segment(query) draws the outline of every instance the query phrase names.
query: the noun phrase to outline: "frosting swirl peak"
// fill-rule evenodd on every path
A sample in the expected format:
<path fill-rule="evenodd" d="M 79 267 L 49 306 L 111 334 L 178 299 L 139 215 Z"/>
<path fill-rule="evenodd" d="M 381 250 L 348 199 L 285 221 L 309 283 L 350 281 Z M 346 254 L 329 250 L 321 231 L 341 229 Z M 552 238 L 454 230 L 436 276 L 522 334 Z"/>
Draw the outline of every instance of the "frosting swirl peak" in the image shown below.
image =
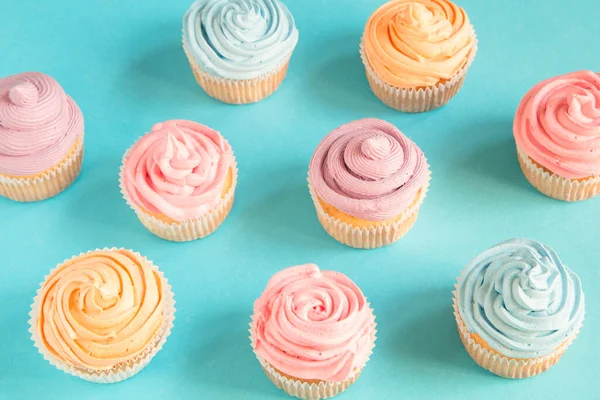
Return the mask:
<path fill-rule="evenodd" d="M 272 277 L 263 293 L 254 305 L 253 328 L 253 346 L 257 355 L 282 372 L 301 379 L 314 379 L 333 382 L 345 381 L 365 365 L 374 347 L 375 333 L 375 318 L 366 299 L 358 287 L 343 274 L 332 271 L 321 271 L 314 263 L 283 269 Z"/>
<path fill-rule="evenodd" d="M 42 343 L 47 350 L 64 362 L 74 367 L 95 370 L 108 370 L 120 363 L 130 361 L 142 354 L 161 332 L 164 320 L 164 291 L 162 279 L 158 273 L 147 265 L 145 260 L 136 253 L 125 250 L 98 250 L 74 258 L 55 269 L 47 278 L 39 294 L 39 315 L 36 325 Z"/>
<path fill-rule="evenodd" d="M 176 221 L 183 221 L 199 217 L 207 213 L 219 204 L 227 177 L 234 163 L 233 153 L 227 141 L 217 132 L 203 125 L 191 121 L 174 120 L 154 125 L 150 133 L 141 138 L 125 156 L 123 171 L 123 184 L 127 195 L 133 203 L 151 213 L 161 213 Z"/>
<path fill-rule="evenodd" d="M 376 119 L 362 119 L 340 126 L 325 137 L 316 149 L 309 167 L 309 182 L 319 198 L 340 210 L 352 216 L 371 221 L 387 220 L 398 215 L 409 206 L 423 186 L 428 185 L 429 171 L 425 157 L 420 149 L 394 126 L 384 121 Z"/>
<path fill-rule="evenodd" d="M 466 66 L 474 51 L 475 41 L 474 31 L 464 10 L 449 0 L 393 0 L 383 5 L 373 13 L 367 22 L 363 36 L 364 53 L 369 64 L 379 77 L 392 86 L 403 88 L 412 88 L 433 86 L 442 80 L 449 80 Z"/>
<path fill-rule="evenodd" d="M 579 71 L 548 79 L 537 84 L 523 98 L 517 110 L 514 121 L 513 130 L 517 146 L 535 161 L 559 176 L 569 179 L 577 179 L 600 175 L 600 75 L 591 71 Z"/>
<path fill-rule="evenodd" d="M 184 16 L 183 27 L 183 40 L 186 47 L 194 57 L 202 69 L 216 76 L 229 79 L 252 79 L 274 71 L 288 60 L 298 41 L 298 33 L 292 16 L 284 4 L 277 0 L 196 0 Z"/>
<path fill-rule="evenodd" d="M 71 98 L 66 95 L 60 85 L 50 76 L 41 73 L 29 72 L 15 75 L 0 79 L 0 173 L 16 176 L 29 176 L 41 173 L 59 164 L 69 154 L 79 136 L 83 135 L 83 119 L 81 111 Z"/>
<path fill-rule="evenodd" d="M 494 349 L 504 355 L 514 358 L 536 358 L 553 352 L 581 327 L 584 316 L 584 297 L 580 281 L 577 275 L 566 267 L 552 249 L 538 242 L 526 239 L 512 239 L 485 251 L 469 263 L 459 278 L 458 289 L 458 305 L 460 314 L 468 330 L 478 335 Z"/>
<path fill-rule="evenodd" d="M 20 107 L 30 107 L 34 105 L 38 102 L 39 98 L 39 94 L 38 90 L 35 85 L 30 82 L 25 82 L 17 84 L 10 89 L 8 93 L 9 99 L 15 106 Z"/>

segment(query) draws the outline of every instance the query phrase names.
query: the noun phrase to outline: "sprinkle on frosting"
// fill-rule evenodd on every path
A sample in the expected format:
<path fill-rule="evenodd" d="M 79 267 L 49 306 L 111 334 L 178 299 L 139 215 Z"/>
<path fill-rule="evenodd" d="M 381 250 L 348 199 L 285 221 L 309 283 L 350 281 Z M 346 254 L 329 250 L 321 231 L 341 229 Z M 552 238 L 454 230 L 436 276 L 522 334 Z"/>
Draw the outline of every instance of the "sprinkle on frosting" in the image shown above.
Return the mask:
<path fill-rule="evenodd" d="M 221 200 L 221 195 L 226 178 L 234 160 L 231 148 L 225 139 L 217 132 L 203 125 L 191 121 L 173 120 L 154 125 L 150 133 L 144 136 L 133 146 L 124 162 L 124 186 L 128 196 L 133 203 L 151 213 L 161 213 L 176 221 L 182 221 L 200 217 L 215 208 Z"/>
<path fill-rule="evenodd" d="M 405 136 L 393 124 L 377 119 L 362 119 L 341 126 L 326 136 L 316 149 L 309 167 L 309 182 L 320 199 L 345 213 L 358 218 L 371 221 L 386 220 L 400 215 L 414 200 L 417 194 L 428 182 L 430 174 L 425 156 L 415 143 Z"/>
<path fill-rule="evenodd" d="M 340 382 L 348 379 L 355 372 L 365 366 L 374 346 L 375 318 L 366 299 L 358 287 L 345 275 L 332 271 L 321 271 L 314 263 L 285 269 L 274 275 L 269 282 L 266 289 L 254 305 L 253 330 L 255 341 L 254 345 L 256 354 L 281 372 L 300 379 L 314 379 L 333 382 Z"/>
<path fill-rule="evenodd" d="M 367 22 L 363 36 L 364 51 L 369 64 L 379 77 L 391 86 L 402 88 L 430 87 L 444 80 L 448 80 L 465 67 L 474 50 L 475 42 L 474 30 L 464 10 L 449 0 L 393 0 L 381 6 L 373 13 Z"/>
<path fill-rule="evenodd" d="M 13 176 L 27 176 L 39 174 L 56 166 L 69 154 L 76 142 L 77 138 L 83 135 L 84 126 L 82 113 L 73 100 L 65 94 L 59 83 L 49 76 L 41 73 L 32 72 L 19 74 L 0 79 L 0 173 Z"/>
<path fill-rule="evenodd" d="M 536 358 L 553 352 L 564 342 L 578 331 L 584 318 L 584 297 L 580 281 L 577 275 L 566 267 L 552 249 L 538 242 L 526 239 L 512 239 L 491 248 L 477 257 L 468 265 L 459 278 L 458 289 L 459 312 L 468 330 L 478 335 L 495 350 L 506 356 L 514 358 Z"/>
<path fill-rule="evenodd" d="M 203 70 L 216 76 L 229 79 L 251 79 L 273 72 L 288 60 L 298 41 L 298 33 L 292 16 L 284 4 L 277 0 L 196 0 L 184 16 L 183 27 L 183 38 L 184 44 Z"/>
<path fill-rule="evenodd" d="M 131 361 L 146 350 L 159 333 L 163 320 L 163 290 L 161 278 L 135 253 L 124 250 L 107 250 L 93 252 L 76 257 L 55 269 L 47 278 L 41 290 L 41 300 L 37 328 L 45 348 L 70 366 L 92 370 L 108 370 L 120 363 Z"/>
<path fill-rule="evenodd" d="M 548 79 L 537 84 L 523 98 L 517 110 L 514 121 L 513 130 L 517 146 L 536 162 L 561 177 L 569 179 L 577 179 L 600 175 L 600 75 L 591 71 L 580 71 Z"/>

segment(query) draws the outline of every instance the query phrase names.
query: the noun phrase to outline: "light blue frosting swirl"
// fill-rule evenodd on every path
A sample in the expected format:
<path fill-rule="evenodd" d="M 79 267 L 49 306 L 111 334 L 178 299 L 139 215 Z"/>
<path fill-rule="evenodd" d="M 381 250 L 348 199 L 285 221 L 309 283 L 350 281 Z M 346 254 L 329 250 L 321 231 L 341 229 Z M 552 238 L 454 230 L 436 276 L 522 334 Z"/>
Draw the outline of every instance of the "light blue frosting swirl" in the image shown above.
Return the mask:
<path fill-rule="evenodd" d="M 576 333 L 582 324 L 584 316 L 584 297 L 579 277 L 563 264 L 554 250 L 536 241 L 525 239 L 511 239 L 484 252 L 470 262 L 460 276 L 458 286 L 458 302 L 459 312 L 468 330 L 478 335 L 495 350 L 504 355 L 514 358 L 535 358 L 551 353 L 570 337 Z"/>
<path fill-rule="evenodd" d="M 203 70 L 214 76 L 230 79 L 252 79 L 275 71 L 289 59 L 298 41 L 298 33 L 292 16 L 286 6 L 277 0 L 196 0 L 184 16 L 183 25 L 183 38 L 184 44 Z"/>

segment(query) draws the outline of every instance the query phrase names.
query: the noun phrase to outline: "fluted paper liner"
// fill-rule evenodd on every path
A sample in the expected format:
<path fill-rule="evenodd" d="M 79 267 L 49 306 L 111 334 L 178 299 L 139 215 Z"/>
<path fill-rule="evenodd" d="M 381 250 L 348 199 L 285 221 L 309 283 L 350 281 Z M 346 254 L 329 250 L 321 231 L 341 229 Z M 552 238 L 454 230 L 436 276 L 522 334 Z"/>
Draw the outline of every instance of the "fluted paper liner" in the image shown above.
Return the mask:
<path fill-rule="evenodd" d="M 137 206 L 130 198 L 127 192 L 124 182 L 124 170 L 125 160 L 129 157 L 132 147 L 126 151 L 120 171 L 120 189 L 123 197 L 131 209 L 134 210 L 140 221 L 150 232 L 163 239 L 176 242 L 185 242 L 203 238 L 214 232 L 223 222 L 229 214 L 234 201 L 234 197 L 238 174 L 237 163 L 232 153 L 233 161 L 231 166 L 232 172 L 232 180 L 231 187 L 215 208 L 204 215 L 190 220 L 169 223 L 159 219 Z"/>
<path fill-rule="evenodd" d="M 535 164 L 529 156 L 523 151 L 517 148 L 519 163 L 525 176 L 532 186 L 545 195 L 555 199 L 571 202 L 581 201 L 589 199 L 600 194 L 600 176 L 591 177 L 581 181 L 564 178 L 549 172 Z"/>
<path fill-rule="evenodd" d="M 366 75 L 370 86 L 374 94 L 384 103 L 392 108 L 403 112 L 414 113 L 430 111 L 445 105 L 456 95 L 462 86 L 467 72 L 475 57 L 477 50 L 477 40 L 476 37 L 467 64 L 449 80 L 444 83 L 430 87 L 422 88 L 398 88 L 390 85 L 378 77 L 376 73 L 371 67 L 365 55 L 362 38 L 360 45 L 360 55 L 366 70 Z"/>
<path fill-rule="evenodd" d="M 256 78 L 243 80 L 235 79 L 228 79 L 214 76 L 203 70 L 197 63 L 184 44 L 184 49 L 194 75 L 197 82 L 209 96 L 228 104 L 247 104 L 257 102 L 271 95 L 280 85 L 285 78 L 289 63 L 289 57 L 280 65 L 275 68 L 273 72 L 267 73 Z"/>
<path fill-rule="evenodd" d="M 254 319 L 252 316 L 249 330 L 251 344 L 253 351 L 265 373 L 274 385 L 278 388 L 283 390 L 289 395 L 306 400 L 317 400 L 331 398 L 343 392 L 347 389 L 357 380 L 370 358 L 375 347 L 376 333 L 376 323 L 374 322 L 374 329 L 372 333 L 372 342 L 371 353 L 361 368 L 355 370 L 351 376 L 346 380 L 342 382 L 337 382 L 319 381 L 316 384 L 313 379 L 310 382 L 299 379 L 295 379 L 289 376 L 285 376 L 257 354 L 255 350 Z"/>
<path fill-rule="evenodd" d="M 373 249 L 389 245 L 397 241 L 407 233 L 414 225 L 417 219 L 419 210 L 427 194 L 430 179 L 430 175 L 426 182 L 418 193 L 418 199 L 408 208 L 402 212 L 402 217 L 397 221 L 389 223 L 380 223 L 371 227 L 357 227 L 349 223 L 342 221 L 327 214 L 323 208 L 316 193 L 310 184 L 308 184 L 309 189 L 320 223 L 328 234 L 335 239 L 340 242 L 351 247 L 362 249 Z"/>
<path fill-rule="evenodd" d="M 121 248 L 104 248 L 82 253 L 67 260 L 60 264 L 47 275 L 38 290 L 29 314 L 29 320 L 31 339 L 40 354 L 52 365 L 64 372 L 88 381 L 96 383 L 116 383 L 132 377 L 141 371 L 163 347 L 173 327 L 175 318 L 175 304 L 174 295 L 168 281 L 153 263 L 145 257 L 134 251 Z M 119 363 L 109 370 L 92 370 L 85 368 L 79 368 L 69 365 L 53 354 L 45 347 L 39 334 L 37 327 L 41 305 L 41 291 L 49 275 L 66 263 L 84 255 L 102 251 L 117 251 L 124 250 L 129 251 L 137 256 L 149 267 L 158 273 L 162 282 L 164 300 L 163 323 L 152 342 L 145 351 L 127 362 Z"/>
<path fill-rule="evenodd" d="M 459 335 L 464 346 L 471 358 L 480 366 L 501 377 L 516 379 L 528 378 L 542 373 L 546 371 L 558 362 L 566 350 L 579 333 L 579 329 L 554 351 L 549 354 L 535 358 L 529 359 L 517 359 L 505 356 L 493 351 L 488 350 L 476 342 L 467 328 L 460 315 L 458 307 L 458 299 L 457 292 L 453 291 L 453 307 Z"/>
<path fill-rule="evenodd" d="M 7 176 L 0 174 L 0 196 L 2 196 L 18 202 L 34 202 L 44 200 L 55 196 L 61 193 L 73 183 L 79 175 L 82 167 L 84 150 L 84 137 L 82 134 L 77 140 L 71 155 L 62 161 L 59 165 L 55 166 L 43 173 L 34 177 L 19 178 Z"/>

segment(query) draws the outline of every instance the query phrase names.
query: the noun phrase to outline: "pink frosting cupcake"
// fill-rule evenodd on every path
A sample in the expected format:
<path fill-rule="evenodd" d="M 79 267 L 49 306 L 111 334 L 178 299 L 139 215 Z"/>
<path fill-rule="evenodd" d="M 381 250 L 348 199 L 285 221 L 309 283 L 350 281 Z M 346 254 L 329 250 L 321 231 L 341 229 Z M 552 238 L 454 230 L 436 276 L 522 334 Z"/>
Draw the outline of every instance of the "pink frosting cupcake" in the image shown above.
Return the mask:
<path fill-rule="evenodd" d="M 376 327 L 374 314 L 361 290 L 346 276 L 338 272 L 321 270 L 313 264 L 285 268 L 271 278 L 265 290 L 255 303 L 250 332 L 252 347 L 263 369 L 274 384 L 287 393 L 302 399 L 318 399 L 332 397 L 346 390 L 358 377 L 369 359 L 375 344 Z"/>
<path fill-rule="evenodd" d="M 173 241 L 188 241 L 205 237 L 217 229 L 229 213 L 233 203 L 237 177 L 237 170 L 235 158 L 229 144 L 217 131 L 195 122 L 180 120 L 173 120 L 157 124 L 130 149 L 125 154 L 120 176 L 120 185 L 124 197 L 146 228 L 159 237 Z"/>
<path fill-rule="evenodd" d="M 369 249 L 388 245 L 398 240 L 414 225 L 421 205 L 426 195 L 430 179 L 430 173 L 426 158 L 418 146 L 391 124 L 377 119 L 362 119 L 341 126 L 326 136 L 316 149 L 309 166 L 309 189 L 315 205 L 319 220 L 327 232 L 340 242 L 353 247 Z"/>
<path fill-rule="evenodd" d="M 80 173 L 83 158 L 84 124 L 82 113 L 77 105 L 63 90 L 56 80 L 42 73 L 30 72 L 15 75 L 0 79 L 0 195 L 18 201 L 28 202 L 42 200 L 55 196 L 70 186 Z"/>
<path fill-rule="evenodd" d="M 600 194 L 600 75 L 591 71 L 580 71 L 548 79 L 537 84 L 522 99 L 515 116 L 513 130 L 517 146 L 519 162 L 528 181 L 542 193 L 556 199 L 568 201 L 581 201 Z"/>

